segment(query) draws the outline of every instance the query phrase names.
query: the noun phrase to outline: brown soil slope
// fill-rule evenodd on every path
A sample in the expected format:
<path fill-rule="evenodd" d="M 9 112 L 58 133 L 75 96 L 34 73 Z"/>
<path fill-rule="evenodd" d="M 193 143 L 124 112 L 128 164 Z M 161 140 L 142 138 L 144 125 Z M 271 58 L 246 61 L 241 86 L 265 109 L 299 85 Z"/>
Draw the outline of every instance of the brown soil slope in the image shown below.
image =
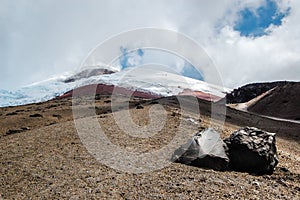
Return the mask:
<path fill-rule="evenodd" d="M 82 143 L 75 127 L 73 119 L 71 99 L 68 98 L 41 103 L 15 107 L 0 108 L 0 199 L 289 199 L 300 199 L 300 144 L 294 140 L 298 135 L 291 136 L 279 133 L 277 139 L 277 143 L 279 158 L 279 164 L 273 175 L 255 176 L 246 173 L 232 172 L 221 172 L 174 163 L 162 169 L 151 172 L 139 174 L 132 174 L 109 168 L 98 161 L 90 154 Z M 94 118 L 98 120 L 110 141 L 128 151 L 138 151 L 147 152 L 158 149 L 166 145 L 174 136 L 180 124 L 184 129 L 188 138 L 198 130 L 202 130 L 210 125 L 210 112 L 211 104 L 205 101 L 199 101 L 201 116 L 194 114 L 192 108 L 188 115 L 182 114 L 180 106 L 174 97 L 164 98 L 153 100 L 146 100 L 138 98 L 132 98 L 129 104 L 132 120 L 139 126 L 144 126 L 149 123 L 149 111 L 152 106 L 159 104 L 165 108 L 167 116 L 166 124 L 160 132 L 150 138 L 138 138 L 130 136 L 122 131 L 115 122 L 113 114 L 121 113 L 126 109 L 121 106 L 123 99 L 118 97 L 119 110 L 114 113 L 110 110 L 111 97 L 105 95 L 96 97 L 95 107 L 91 106 L 90 99 L 83 100 L 82 109 L 95 109 L 94 116 L 87 115 L 82 117 L 86 119 Z M 222 133 L 222 138 L 227 137 L 241 125 L 252 123 L 265 124 L 271 129 L 280 131 L 281 124 L 277 125 L 275 121 L 229 108 L 223 130 L 221 121 L 216 121 L 212 126 Z M 299 132 L 300 128 L 290 123 L 284 126 L 290 126 L 295 133 Z M 13 134 L 8 130 L 24 130 Z M 186 98 L 187 106 L 190 99 Z"/>
<path fill-rule="evenodd" d="M 300 83 L 287 83 L 286 85 L 280 86 L 279 86 L 270 93 L 253 105 L 248 108 L 248 111 L 256 113 L 263 115 L 281 118 L 295 120 L 300 120 Z"/>

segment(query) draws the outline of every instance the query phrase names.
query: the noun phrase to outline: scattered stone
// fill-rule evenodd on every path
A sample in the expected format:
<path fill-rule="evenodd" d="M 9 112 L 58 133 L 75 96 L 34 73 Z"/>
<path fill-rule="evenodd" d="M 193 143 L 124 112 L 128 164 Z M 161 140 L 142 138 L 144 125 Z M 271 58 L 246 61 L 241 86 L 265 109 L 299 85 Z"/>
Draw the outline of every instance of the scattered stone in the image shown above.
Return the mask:
<path fill-rule="evenodd" d="M 97 94 L 96 93 L 95 100 L 101 100 L 101 95 Z"/>
<path fill-rule="evenodd" d="M 50 122 L 50 123 L 45 126 L 50 126 L 56 124 L 56 122 Z"/>
<path fill-rule="evenodd" d="M 22 127 L 19 129 L 9 129 L 6 133 L 6 135 L 9 135 L 23 132 L 31 129 L 28 127 Z"/>
<path fill-rule="evenodd" d="M 11 129 L 7 131 L 6 134 L 7 135 L 8 135 L 19 133 L 25 131 L 21 129 Z"/>
<path fill-rule="evenodd" d="M 280 167 L 280 170 L 284 172 L 289 172 L 289 170 L 288 169 L 284 167 Z"/>
<path fill-rule="evenodd" d="M 193 123 L 194 124 L 198 124 L 198 122 L 192 118 L 187 118 L 187 121 Z"/>
<path fill-rule="evenodd" d="M 157 101 L 151 101 L 150 104 L 152 105 L 159 104 L 159 102 Z"/>
<path fill-rule="evenodd" d="M 255 182 L 252 182 L 252 186 L 253 185 L 257 187 L 261 186 L 259 185 L 261 184 L 257 181 L 253 181 Z"/>
<path fill-rule="evenodd" d="M 207 168 L 218 170 L 222 171 L 227 169 L 229 163 L 229 159 L 226 153 L 227 149 L 226 145 L 222 140 L 219 133 L 213 129 L 210 128 L 196 134 L 185 144 L 175 151 L 172 157 L 172 160 L 181 163 L 189 165 Z"/>
<path fill-rule="evenodd" d="M 253 173 L 261 175 L 262 174 L 272 174 L 276 165 L 278 164 L 277 152 L 276 148 L 275 133 L 271 133 L 252 127 L 246 127 L 240 129 L 236 131 L 228 138 L 224 140 L 227 145 L 229 149 L 228 151 L 230 162 L 230 168 L 234 170 L 239 171 Z"/>
<path fill-rule="evenodd" d="M 15 112 L 9 112 L 11 113 L 7 113 L 6 116 L 8 116 L 17 115 L 19 113 Z"/>
<path fill-rule="evenodd" d="M 58 105 L 52 104 L 44 108 L 48 109 L 56 107 L 58 107 Z"/>
<path fill-rule="evenodd" d="M 44 117 L 40 114 L 37 113 L 35 114 L 30 115 L 28 116 L 34 118 L 41 117 L 41 118 Z"/>
<path fill-rule="evenodd" d="M 288 186 L 283 179 L 282 180 L 281 178 L 277 180 L 277 182 L 285 187 L 289 187 Z"/>
<path fill-rule="evenodd" d="M 142 109 L 145 108 L 141 105 L 138 105 L 137 104 L 136 109 Z"/>
<path fill-rule="evenodd" d="M 52 116 L 57 118 L 60 119 L 62 118 L 62 116 L 57 114 L 53 114 Z"/>

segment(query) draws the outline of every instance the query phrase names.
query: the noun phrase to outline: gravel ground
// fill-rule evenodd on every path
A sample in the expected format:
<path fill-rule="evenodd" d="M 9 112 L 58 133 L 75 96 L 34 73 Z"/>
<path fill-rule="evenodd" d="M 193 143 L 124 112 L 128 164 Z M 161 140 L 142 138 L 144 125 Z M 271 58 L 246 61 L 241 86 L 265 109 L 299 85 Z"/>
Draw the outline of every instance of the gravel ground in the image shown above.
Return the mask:
<path fill-rule="evenodd" d="M 277 143 L 279 158 L 279 164 L 273 175 L 256 176 L 246 173 L 226 171 L 222 172 L 188 166 L 177 163 L 173 163 L 161 169 L 149 172 L 137 174 L 125 172 L 107 167 L 90 154 L 82 143 L 74 125 L 70 99 L 64 99 L 17 107 L 0 108 L 0 199 L 150 199 L 290 199 L 300 199 L 300 146 L 298 142 L 277 137 Z M 108 139 L 114 144 L 127 151 L 144 153 L 157 150 L 169 143 L 176 134 L 181 123 L 188 137 L 192 135 L 197 131 L 208 127 L 211 119 L 207 116 L 198 116 L 194 114 L 181 114 L 179 109 L 171 104 L 165 103 L 167 120 L 162 130 L 151 138 L 139 138 L 128 135 L 115 123 L 113 113 L 123 115 L 124 110 L 120 107 L 118 112 L 110 113 L 110 97 L 103 97 L 96 101 L 96 116 L 92 117 L 87 113 L 84 119 L 92 118 L 98 120 Z M 136 125 L 142 127 L 149 124 L 149 110 L 153 105 L 137 99 L 132 99 L 130 112 L 133 121 Z M 228 137 L 238 126 L 226 122 L 223 131 L 220 124 L 214 123 L 215 128 L 222 131 L 222 138 Z M 8 134 L 9 130 L 20 130 L 16 133 Z M 29 117 L 34 114 L 39 114 L 42 116 Z M 86 108 L 93 108 L 87 103 Z"/>

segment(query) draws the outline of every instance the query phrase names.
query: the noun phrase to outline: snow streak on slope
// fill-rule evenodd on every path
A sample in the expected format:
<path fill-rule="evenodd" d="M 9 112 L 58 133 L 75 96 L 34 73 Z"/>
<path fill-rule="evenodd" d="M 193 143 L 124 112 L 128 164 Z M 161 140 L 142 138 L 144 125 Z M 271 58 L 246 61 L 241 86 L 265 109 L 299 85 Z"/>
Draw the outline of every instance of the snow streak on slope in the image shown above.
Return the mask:
<path fill-rule="evenodd" d="M 25 86 L 24 86 L 19 89 L 15 91 L 0 90 L 0 107 L 12 106 L 21 105 L 46 101 L 63 94 L 66 92 L 75 88 L 77 83 L 75 82 L 69 83 L 65 83 L 65 81 L 76 75 L 80 73 L 80 71 L 75 71 L 73 72 L 67 72 L 61 75 L 56 76 L 43 81 L 38 82 Z M 93 66 L 91 67 L 84 67 L 81 71 L 85 71 L 89 69 L 94 69 L 98 66 Z M 99 65 L 98 68 L 102 69 L 110 69 L 105 65 Z M 79 76 L 78 79 L 82 79 Z"/>
<path fill-rule="evenodd" d="M 144 68 L 141 67 L 133 70 L 129 68 L 122 71 L 110 74 L 106 74 L 79 78 L 72 82 L 65 82 L 69 77 L 79 73 L 67 74 L 67 73 L 59 77 L 52 78 L 47 80 L 26 86 L 14 92 L 0 90 L 0 107 L 20 105 L 45 101 L 61 95 L 66 92 L 81 86 L 92 84 L 106 84 L 119 86 L 135 91 L 135 90 L 143 92 L 165 96 L 177 95 L 185 89 L 189 89 L 195 91 L 199 91 L 221 97 L 225 97 L 225 93 L 230 91 L 218 86 L 211 85 L 202 81 L 186 77 L 166 71 L 160 71 L 156 69 Z"/>
<path fill-rule="evenodd" d="M 51 99 L 56 96 L 58 96 L 71 89 L 73 89 L 75 84 L 65 84 L 62 80 L 61 78 L 54 78 L 44 81 L 40 82 L 23 87 L 16 91 L 10 92 L 12 91 L 6 91 L 4 90 L 0 91 L 0 107 L 12 106 L 21 105 L 32 103 L 35 103 L 45 101 Z"/>

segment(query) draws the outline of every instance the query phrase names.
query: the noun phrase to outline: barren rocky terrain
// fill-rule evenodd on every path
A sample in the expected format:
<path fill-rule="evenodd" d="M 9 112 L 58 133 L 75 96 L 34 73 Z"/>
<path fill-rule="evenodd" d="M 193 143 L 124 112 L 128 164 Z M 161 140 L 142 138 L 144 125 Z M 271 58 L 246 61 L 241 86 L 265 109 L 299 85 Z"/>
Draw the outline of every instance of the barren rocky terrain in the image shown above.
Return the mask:
<path fill-rule="evenodd" d="M 297 83 L 289 83 L 283 86 L 276 88 L 269 94 L 252 106 L 251 106 L 247 109 L 252 112 L 258 113 L 264 115 L 294 120 L 300 120 L 300 105 L 299 98 L 300 88 L 300 84 L 299 82 Z"/>
<path fill-rule="evenodd" d="M 149 123 L 149 109 L 156 104 L 164 105 L 167 115 L 167 122 L 159 133 L 150 138 L 138 138 L 130 136 L 123 132 L 115 122 L 110 108 L 111 96 L 100 95 L 96 98 L 95 109 L 95 116 L 86 115 L 82 117 L 96 117 L 110 141 L 127 151 L 135 151 L 148 152 L 163 147 L 174 137 L 180 123 L 185 129 L 187 136 L 192 136 L 195 132 L 212 126 L 222 133 L 222 138 L 226 138 L 235 130 L 242 126 L 256 126 L 271 131 L 277 132 L 277 147 L 279 158 L 279 163 L 273 175 L 256 176 L 251 174 L 231 171 L 221 172 L 174 163 L 162 169 L 140 174 L 129 173 L 107 167 L 92 156 L 82 143 L 74 125 L 72 110 L 72 102 L 70 98 L 49 101 L 42 103 L 14 107 L 0 108 L 0 199 L 290 199 L 300 199 L 300 152 L 299 125 L 288 122 L 280 122 L 255 115 L 231 109 L 227 109 L 226 121 L 223 128 L 222 120 L 210 124 L 210 104 L 204 101 L 199 101 L 201 117 L 191 111 L 186 115 L 181 114 L 179 105 L 174 97 L 151 100 L 132 98 L 130 104 L 130 111 L 133 121 L 139 126 L 143 126 Z M 82 107 L 94 109 L 88 101 Z M 123 108 L 121 107 L 117 112 L 123 112 Z"/>

